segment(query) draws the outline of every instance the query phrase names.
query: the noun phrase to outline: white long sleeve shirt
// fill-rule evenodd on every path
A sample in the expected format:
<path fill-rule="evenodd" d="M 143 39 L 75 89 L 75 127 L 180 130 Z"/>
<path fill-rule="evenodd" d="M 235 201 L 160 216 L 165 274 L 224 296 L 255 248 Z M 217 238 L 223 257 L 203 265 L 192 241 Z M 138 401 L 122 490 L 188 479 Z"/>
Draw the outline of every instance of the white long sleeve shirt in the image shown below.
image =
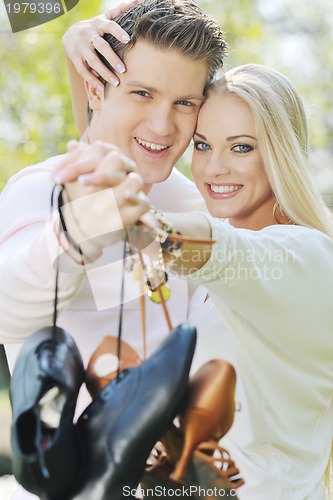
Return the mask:
<path fill-rule="evenodd" d="M 22 170 L 11 179 L 0 196 L 0 342 L 5 344 L 9 363 L 12 368 L 22 342 L 40 327 L 52 324 L 55 272 L 49 250 L 51 246 L 56 254 L 59 246 L 52 221 L 46 222 L 50 214 L 51 193 L 53 185 L 50 174 L 59 157 L 54 157 L 42 163 Z M 117 335 L 119 315 L 122 246 L 122 242 L 107 249 L 90 270 L 82 272 L 82 267 L 68 259 L 71 272 L 61 272 L 59 279 L 59 305 L 62 312 L 57 323 L 72 335 L 77 343 L 85 364 L 105 335 Z M 168 180 L 151 188 L 150 197 L 153 204 L 160 209 L 172 211 L 186 211 L 202 209 L 205 205 L 193 183 L 175 169 Z M 123 324 L 123 339 L 131 344 L 143 356 L 143 344 L 140 317 L 140 281 L 134 281 L 131 272 L 127 272 L 125 278 L 125 300 Z M 154 350 L 168 333 L 168 327 L 161 306 L 146 299 L 146 312 L 148 354 Z M 167 304 L 173 327 L 187 319 L 189 302 L 188 285 L 183 281 L 169 277 L 171 297 Z"/>
<path fill-rule="evenodd" d="M 316 230 L 296 226 L 274 225 L 259 231 L 237 229 L 216 219 L 210 217 L 213 239 L 217 241 L 213 248 L 211 258 L 200 270 L 190 275 L 188 279 L 205 286 L 226 327 L 219 332 L 220 323 L 209 301 L 197 312 L 195 319 L 199 332 L 204 323 L 204 337 L 198 345 L 201 361 L 210 356 L 214 348 L 217 356 L 223 351 L 229 359 L 233 360 L 237 369 L 241 408 L 230 431 L 221 443 L 228 449 L 247 482 L 237 493 L 240 498 L 260 500 L 314 500 L 326 498 L 322 487 L 322 477 L 328 461 L 333 433 L 333 312 L 331 291 L 333 280 L 333 240 Z"/>

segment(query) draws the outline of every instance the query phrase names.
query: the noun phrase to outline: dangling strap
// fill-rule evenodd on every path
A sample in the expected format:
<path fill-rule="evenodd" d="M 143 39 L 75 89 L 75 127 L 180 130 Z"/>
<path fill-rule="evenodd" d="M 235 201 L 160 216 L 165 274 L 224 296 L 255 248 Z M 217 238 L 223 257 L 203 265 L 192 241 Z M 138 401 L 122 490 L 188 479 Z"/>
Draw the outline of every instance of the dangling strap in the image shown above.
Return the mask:
<path fill-rule="evenodd" d="M 59 264 L 60 246 L 60 242 L 58 239 L 58 249 L 56 262 L 55 275 L 54 300 L 53 305 L 53 312 L 52 331 L 50 351 L 54 357 L 56 349 L 57 324 L 58 306 L 59 273 Z M 36 420 L 37 422 L 35 442 L 36 449 L 37 451 L 40 469 L 44 479 L 50 479 L 50 474 L 46 464 L 45 455 L 45 450 L 43 447 L 43 440 L 42 425 L 41 421 L 38 417 Z M 52 190 L 51 195 L 50 205 L 51 215 L 54 207 L 54 196 L 57 185 L 54 185 Z M 60 209 L 61 205 L 60 198 L 63 189 L 63 185 L 58 196 L 58 207 L 59 215 L 61 215 L 61 211 Z M 62 224 L 59 224 L 59 230 L 61 231 Z"/>
<path fill-rule="evenodd" d="M 144 341 L 144 350 L 146 354 L 146 325 L 145 302 L 145 295 L 146 294 L 142 293 L 140 299 L 141 319 L 142 329 Z M 163 294 L 161 289 L 161 285 L 157 285 L 155 289 L 159 294 L 161 301 L 161 303 L 164 314 L 169 330 L 172 331 L 173 327 Z M 144 281 L 145 275 L 146 265 L 143 258 L 142 253 L 139 249 L 138 251 L 139 257 L 141 265 L 142 271 L 140 274 L 141 287 L 141 291 L 144 292 Z"/>
<path fill-rule="evenodd" d="M 53 354 L 55 352 L 56 340 L 56 327 L 58 311 L 57 312 L 58 306 L 58 300 L 59 278 L 59 265 L 60 245 L 60 241 L 58 241 L 58 249 L 56 262 L 55 285 L 54 294 L 53 313 L 52 336 L 52 350 Z M 54 207 L 54 196 L 57 185 L 55 184 L 52 190 L 51 197 L 51 214 Z M 61 194 L 63 189 L 63 185 L 58 196 L 58 211 L 60 215 L 61 211 L 59 208 L 59 198 Z M 60 223 L 59 228 L 61 232 L 61 225 Z"/>
<path fill-rule="evenodd" d="M 163 310 L 168 326 L 169 330 L 171 331 L 173 328 L 170 317 L 163 294 L 161 287 L 161 285 L 158 285 L 156 288 L 157 292 L 158 291 L 161 301 L 161 303 Z"/>
<path fill-rule="evenodd" d="M 117 374 L 116 378 L 118 379 L 120 374 L 121 347 L 122 328 L 123 312 L 124 297 L 125 281 L 125 267 L 127 252 L 127 239 L 125 236 L 124 242 L 122 270 L 121 288 L 120 299 L 119 322 L 118 320 L 117 352 L 118 361 Z"/>
<path fill-rule="evenodd" d="M 143 340 L 143 359 L 145 360 L 147 357 L 147 339 L 146 330 L 145 297 L 145 286 L 144 275 L 144 271 L 141 266 L 140 269 L 140 307 L 141 325 Z"/>

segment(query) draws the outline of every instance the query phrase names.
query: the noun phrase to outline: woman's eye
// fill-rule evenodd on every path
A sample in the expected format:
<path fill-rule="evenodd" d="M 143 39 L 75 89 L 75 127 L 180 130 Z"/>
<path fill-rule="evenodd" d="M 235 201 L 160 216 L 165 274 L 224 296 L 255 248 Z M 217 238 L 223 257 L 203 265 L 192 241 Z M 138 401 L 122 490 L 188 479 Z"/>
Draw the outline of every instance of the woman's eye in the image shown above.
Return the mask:
<path fill-rule="evenodd" d="M 194 141 L 194 149 L 200 151 L 207 151 L 211 149 L 211 146 L 208 144 L 204 142 L 200 141 Z"/>
<path fill-rule="evenodd" d="M 241 153 L 247 153 L 253 150 L 254 148 L 252 146 L 245 144 L 240 144 L 233 147 L 232 150 Z"/>

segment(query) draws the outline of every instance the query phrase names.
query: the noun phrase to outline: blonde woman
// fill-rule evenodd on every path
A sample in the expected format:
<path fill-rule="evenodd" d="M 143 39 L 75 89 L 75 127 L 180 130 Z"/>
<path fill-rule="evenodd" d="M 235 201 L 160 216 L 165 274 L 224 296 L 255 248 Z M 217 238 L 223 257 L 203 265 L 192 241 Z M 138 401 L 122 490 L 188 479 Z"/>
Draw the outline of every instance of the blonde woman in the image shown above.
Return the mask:
<path fill-rule="evenodd" d="M 222 441 L 239 467 L 246 484 L 237 491 L 237 497 L 259 500 L 321 500 L 331 497 L 330 485 L 323 486 L 323 476 L 329 460 L 333 430 L 333 344 L 332 337 L 333 315 L 330 290 L 333 279 L 333 227 L 332 218 L 312 180 L 308 168 L 308 141 L 306 120 L 302 102 L 297 91 L 286 77 L 267 67 L 249 64 L 232 69 L 210 87 L 207 98 L 200 110 L 194 140 L 192 171 L 195 182 L 205 201 L 211 216 L 200 213 L 165 213 L 168 224 L 153 210 L 143 217 L 145 223 L 167 231 L 165 259 L 170 269 L 191 282 L 204 284 L 219 315 L 218 319 L 210 300 L 202 304 L 195 321 L 201 338 L 201 357 L 218 357 L 223 350 L 226 340 L 231 343 L 230 354 L 237 369 L 241 407 L 231 430 Z M 213 239 L 216 243 L 212 246 L 182 243 L 180 256 L 175 254 L 176 230 L 184 235 Z M 139 211 L 133 221 L 138 220 L 146 202 L 143 196 L 127 193 L 127 200 Z M 99 184 L 99 167 L 96 163 L 96 172 L 91 172 L 90 184 Z M 227 326 L 230 336 L 219 334 L 223 324 Z"/>
<path fill-rule="evenodd" d="M 312 181 L 308 171 L 308 144 L 305 113 L 298 93 L 289 80 L 278 72 L 260 65 L 245 65 L 231 70 L 211 86 L 207 98 L 200 111 L 194 139 L 192 170 L 195 183 L 205 199 L 210 215 L 164 213 L 174 230 L 184 235 L 211 238 L 217 242 L 213 246 L 182 243 L 180 257 L 174 254 L 175 234 L 153 210 L 145 217 L 145 223 L 167 230 L 170 252 L 164 254 L 169 267 L 181 277 L 193 282 L 204 284 L 230 333 L 232 349 L 242 394 L 242 407 L 231 430 L 223 440 L 239 467 L 246 484 L 236 492 L 239 497 L 260 500 L 321 500 L 332 496 L 328 485 L 324 490 L 323 477 L 329 460 L 333 429 L 333 343 L 332 338 L 333 312 L 330 290 L 333 279 L 333 228 L 331 215 Z M 210 302 L 203 303 L 197 324 L 208 341 L 213 335 L 217 344 L 210 349 L 210 356 L 214 358 L 222 347 L 218 345 L 218 326 Z M 133 194 L 140 211 L 145 200 Z"/>
<path fill-rule="evenodd" d="M 239 378 L 244 390 L 247 422 L 242 421 L 242 411 L 224 442 L 241 470 L 246 483 L 237 493 L 240 498 L 299 500 L 326 498 L 321 481 L 329 459 L 333 429 L 333 345 L 332 336 L 333 314 L 330 291 L 333 275 L 333 230 L 332 217 L 312 181 L 308 169 L 308 149 L 306 119 L 299 94 L 289 80 L 278 72 L 260 65 L 245 65 L 229 71 L 211 87 L 206 101 L 201 109 L 195 134 L 192 167 L 193 176 L 212 216 L 167 214 L 175 229 L 187 235 L 211 238 L 217 241 L 211 250 L 183 244 L 183 258 L 169 257 L 170 267 L 188 280 L 204 284 L 231 333 Z M 209 315 L 205 327 L 209 332 Z"/>

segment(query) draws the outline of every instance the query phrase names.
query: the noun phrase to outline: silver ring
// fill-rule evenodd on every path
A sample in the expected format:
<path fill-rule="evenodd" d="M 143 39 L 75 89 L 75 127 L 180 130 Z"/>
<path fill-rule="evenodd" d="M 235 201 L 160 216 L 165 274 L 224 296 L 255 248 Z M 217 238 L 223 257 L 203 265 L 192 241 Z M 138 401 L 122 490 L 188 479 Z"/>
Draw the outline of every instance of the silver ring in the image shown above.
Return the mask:
<path fill-rule="evenodd" d="M 93 43 L 94 39 L 101 36 L 102 35 L 96 34 L 91 38 L 90 42 L 93 46 Z"/>

